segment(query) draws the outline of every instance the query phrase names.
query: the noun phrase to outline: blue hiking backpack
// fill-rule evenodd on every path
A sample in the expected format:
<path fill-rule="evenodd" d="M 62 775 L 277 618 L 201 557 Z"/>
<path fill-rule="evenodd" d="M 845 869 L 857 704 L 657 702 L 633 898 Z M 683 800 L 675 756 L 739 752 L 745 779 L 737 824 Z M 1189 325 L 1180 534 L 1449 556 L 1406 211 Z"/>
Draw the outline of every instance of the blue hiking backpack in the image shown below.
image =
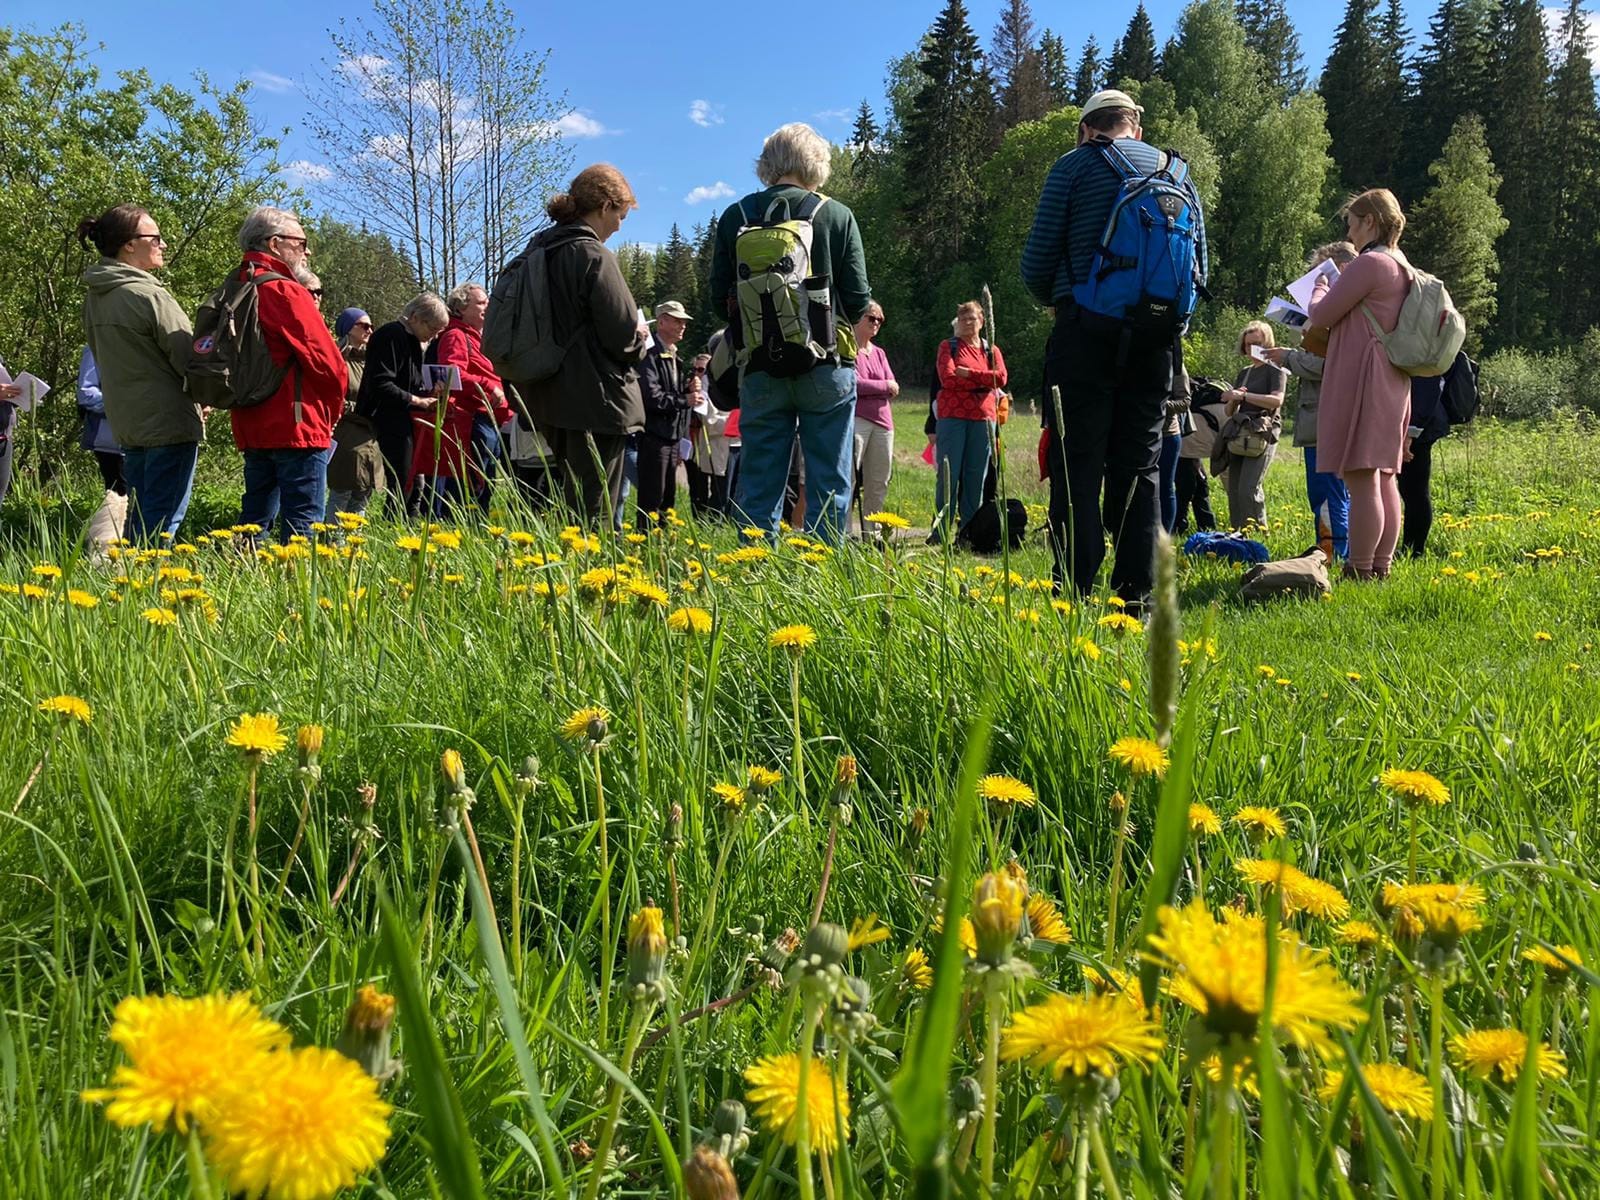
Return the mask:
<path fill-rule="evenodd" d="M 1178 332 L 1185 326 L 1204 290 L 1207 267 L 1202 239 L 1200 202 L 1185 160 L 1174 151 L 1167 151 L 1164 166 L 1149 174 L 1142 173 L 1112 141 L 1093 142 L 1122 181 L 1086 279 L 1073 287 L 1074 300 L 1082 310 L 1138 327 Z"/>

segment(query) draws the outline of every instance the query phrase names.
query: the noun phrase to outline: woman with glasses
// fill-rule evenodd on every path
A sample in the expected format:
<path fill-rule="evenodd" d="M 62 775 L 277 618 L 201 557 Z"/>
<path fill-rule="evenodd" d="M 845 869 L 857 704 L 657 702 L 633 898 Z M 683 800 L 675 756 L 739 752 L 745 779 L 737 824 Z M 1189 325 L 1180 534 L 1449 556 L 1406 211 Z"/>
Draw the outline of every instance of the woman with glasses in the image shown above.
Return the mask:
<path fill-rule="evenodd" d="M 124 451 L 123 471 L 130 498 L 124 535 L 135 541 L 153 541 L 176 534 L 188 506 L 204 427 L 199 406 L 185 393 L 185 370 L 193 339 L 190 320 L 153 274 L 165 266 L 165 241 L 155 220 L 140 205 L 122 204 L 79 222 L 77 233 L 81 246 L 97 250 L 101 258 L 82 274 L 87 291 L 84 304 L 86 340 L 98 369 L 104 412 L 114 440 Z"/>
<path fill-rule="evenodd" d="M 983 501 L 984 484 L 990 461 L 991 430 L 998 417 L 998 399 L 1009 378 L 999 348 L 982 337 L 984 313 L 977 301 L 968 301 L 957 307 L 956 336 L 940 345 L 937 366 L 940 389 L 937 405 L 936 438 L 936 523 L 930 541 L 948 540 L 956 511 L 962 526 L 968 523 Z"/>
<path fill-rule="evenodd" d="M 892 402 L 900 390 L 884 351 L 873 343 L 883 324 L 885 312 L 875 300 L 854 328 L 858 349 L 856 358 L 857 400 L 853 431 L 856 486 L 858 490 L 860 516 L 864 518 L 883 511 L 892 468 L 894 436 Z M 860 532 L 865 536 L 869 531 L 864 524 Z"/>

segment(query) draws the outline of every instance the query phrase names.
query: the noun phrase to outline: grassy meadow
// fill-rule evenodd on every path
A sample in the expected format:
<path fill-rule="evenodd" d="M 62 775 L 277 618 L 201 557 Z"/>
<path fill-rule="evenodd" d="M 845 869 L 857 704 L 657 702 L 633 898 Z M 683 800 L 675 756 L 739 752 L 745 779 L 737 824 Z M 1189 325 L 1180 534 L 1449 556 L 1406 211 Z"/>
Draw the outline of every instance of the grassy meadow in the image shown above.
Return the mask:
<path fill-rule="evenodd" d="M 1463 429 L 1436 450 L 1434 552 L 1378 585 L 1339 585 L 1328 601 L 1242 606 L 1230 566 L 1178 560 L 1170 600 L 1142 627 L 1103 600 L 1055 602 L 1037 521 L 1010 567 L 905 541 L 828 551 L 800 537 L 741 551 L 735 530 L 680 523 L 648 537 L 588 539 L 516 510 L 444 530 L 335 523 L 313 543 L 248 553 L 230 531 L 224 454 L 211 460 L 183 543 L 94 565 L 77 548 L 84 498 L 18 489 L 0 535 L 0 1173 L 0 1197 L 645 1196 L 1563 1197 L 1600 1195 L 1600 652 L 1600 432 L 1559 421 Z M 903 404 L 890 507 L 925 528 L 932 495 L 917 404 Z M 1274 554 L 1309 545 L 1299 454 L 1284 447 L 1269 476 Z M 1007 427 L 1012 490 L 1039 503 L 1032 420 Z"/>

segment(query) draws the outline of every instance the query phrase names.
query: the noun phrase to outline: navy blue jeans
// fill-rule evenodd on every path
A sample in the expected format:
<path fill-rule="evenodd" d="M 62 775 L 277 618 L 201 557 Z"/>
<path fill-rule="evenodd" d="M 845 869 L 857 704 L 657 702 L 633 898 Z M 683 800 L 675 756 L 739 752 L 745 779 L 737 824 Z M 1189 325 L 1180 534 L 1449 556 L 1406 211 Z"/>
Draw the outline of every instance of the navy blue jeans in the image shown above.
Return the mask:
<path fill-rule="evenodd" d="M 500 434 L 491 417 L 483 413 L 474 416 L 471 438 L 471 456 L 482 475 L 482 483 L 477 487 L 475 498 L 481 510 L 487 515 L 490 505 L 493 481 L 501 472 L 504 456 Z"/>
<path fill-rule="evenodd" d="M 124 536 L 134 543 L 153 543 L 164 534 L 175 537 L 189 505 L 197 463 L 199 443 L 195 442 L 147 448 L 128 448 L 125 453 L 123 471 L 129 494 L 129 501 Z"/>
<path fill-rule="evenodd" d="M 1175 530 L 1178 510 L 1176 481 L 1183 436 L 1176 434 L 1164 434 L 1158 467 L 1159 479 L 1160 515 L 1163 529 L 1170 534 Z"/>
<path fill-rule="evenodd" d="M 281 513 L 280 540 L 287 542 L 292 535 L 310 536 L 312 524 L 323 520 L 326 491 L 327 450 L 322 449 L 244 450 L 244 490 L 241 506 L 241 523 L 258 525 L 265 531 Z"/>
<path fill-rule="evenodd" d="M 750 372 L 742 379 L 740 431 L 742 446 L 735 506 L 744 522 L 776 536 L 794 443 L 797 433 L 805 466 L 806 530 L 834 545 L 841 544 L 847 527 L 853 472 L 853 429 L 857 379 L 854 368 L 822 365 L 798 377 L 778 379 L 764 372 Z"/>

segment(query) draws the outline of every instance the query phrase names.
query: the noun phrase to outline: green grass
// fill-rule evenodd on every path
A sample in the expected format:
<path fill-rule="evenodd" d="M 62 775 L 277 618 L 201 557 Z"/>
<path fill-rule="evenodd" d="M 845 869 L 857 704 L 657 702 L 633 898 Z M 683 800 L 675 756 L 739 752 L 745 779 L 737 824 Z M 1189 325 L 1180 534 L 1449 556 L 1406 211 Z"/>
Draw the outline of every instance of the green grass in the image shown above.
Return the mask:
<path fill-rule="evenodd" d="M 1006 612 L 994 560 L 951 559 L 913 543 L 884 554 L 856 546 L 815 563 L 787 544 L 759 564 L 718 564 L 731 532 L 689 529 L 544 566 L 510 566 L 515 550 L 479 529 L 418 565 L 390 526 L 366 529 L 365 557 L 254 563 L 215 541 L 172 559 L 94 567 L 74 550 L 85 499 L 20 489 L 7 515 L 0 581 L 21 585 L 46 561 L 99 606 L 0 595 L 0 1065 L 0 1197 L 187 1195 L 181 1141 L 113 1127 L 77 1094 L 108 1079 L 119 1058 L 105 1034 L 124 994 L 246 989 L 302 1043 L 333 1044 L 357 985 L 371 981 L 403 998 L 389 1154 L 356 1195 L 466 1195 L 538 1195 L 557 1170 L 581 1192 L 630 1013 L 621 940 L 627 915 L 650 899 L 671 911 L 669 816 L 683 809 L 675 869 L 684 942 L 667 957 L 673 993 L 652 1027 L 757 983 L 751 957 L 784 928 L 807 929 L 829 835 L 835 756 L 860 760 L 852 821 L 840 828 L 824 920 L 880 914 L 893 936 L 849 960 L 872 986 L 878 1027 L 849 1052 L 853 1135 L 830 1184 L 854 1196 L 976 1190 L 939 1093 L 980 1068 L 984 1018 L 951 970 L 932 997 L 901 993 L 892 981 L 909 946 L 935 951 L 953 828 L 975 821 L 967 877 L 1018 856 L 1034 889 L 1058 901 L 1075 943 L 1026 951 L 1037 975 L 1009 990 L 1012 1006 L 1082 989 L 1084 963 L 1128 968 L 1151 877 L 1176 871 L 1178 900 L 1191 898 L 1202 859 L 1207 903 L 1255 902 L 1229 863 L 1254 852 L 1235 825 L 1184 854 L 1154 853 L 1158 789 L 1130 783 L 1105 757 L 1114 738 L 1153 733 L 1145 639 L 1100 629 L 1101 603 L 1052 609 L 1044 544 L 1031 531 Z M 1408 822 L 1373 781 L 1388 766 L 1427 769 L 1452 788 L 1451 804 L 1422 814 L 1421 877 L 1479 882 L 1490 898 L 1443 1001 L 1442 1031 L 1530 1024 L 1566 1052 L 1567 1075 L 1523 1096 L 1449 1072 L 1444 1176 L 1436 1174 L 1425 1122 L 1382 1118 L 1362 1090 L 1322 1103 L 1320 1061 L 1276 1045 L 1284 1085 L 1249 1100 L 1226 1145 L 1250 1194 L 1365 1195 L 1423 1193 L 1510 1195 L 1531 1175 L 1543 1195 L 1586 1197 L 1600 1189 L 1600 1052 L 1593 974 L 1534 999 L 1524 948 L 1565 942 L 1600 963 L 1596 860 L 1600 794 L 1600 434 L 1565 423 L 1536 429 L 1482 426 L 1438 449 L 1435 553 L 1379 586 L 1340 586 L 1329 601 L 1243 607 L 1226 565 L 1180 562 L 1183 639 L 1214 638 L 1217 657 L 1188 654 L 1176 770 L 1168 780 L 1226 816 L 1245 803 L 1279 807 L 1291 832 L 1275 852 L 1342 890 L 1369 921 L 1379 883 L 1405 875 Z M 802 1015 L 795 988 L 756 989 L 643 1049 L 627 1075 L 612 1192 L 672 1194 L 680 1158 L 758 1055 L 793 1050 Z M 1204 1194 L 1217 1110 L 1192 1087 L 1180 1005 L 1163 1001 L 1166 1049 L 1149 1073 L 1130 1067 L 1100 1127 L 1123 1195 Z M 1010 1065 L 999 1072 L 995 1176 L 1018 1195 L 1064 1194 L 1074 1186 L 1075 1126 L 1055 1118 L 1049 1079 Z M 262 908 L 230 926 L 223 851 L 247 778 L 225 737 L 241 712 L 277 713 L 292 742 L 260 770 Z M 1408 1014 L 1425 1064 L 1430 993 L 1337 947 L 1333 959 L 1379 1019 L 1354 1037 L 1366 1061 L 1405 1056 Z M 674 599 L 715 613 L 712 637 L 685 641 L 646 603 L 609 606 L 580 595 L 579 572 L 631 555 Z M 593 763 L 557 735 L 569 712 L 596 703 L 614 714 L 600 759 L 608 817 L 610 950 L 602 947 Z M 439 825 L 448 795 L 437 764 L 447 746 L 464 754 L 490 895 L 475 919 L 469 859 Z M 1032 784 L 1039 806 L 1002 821 L 963 800 L 963 755 L 986 729 L 981 765 Z M 1283 448 L 1268 477 L 1273 551 L 1292 554 L 1310 542 L 1298 453 Z M 891 506 L 921 524 L 932 503 L 918 405 L 903 405 Z M 272 901 L 304 796 L 291 731 L 313 721 L 328 729 L 307 832 L 279 904 Z M 733 1165 L 746 1195 L 794 1194 L 795 1155 L 761 1132 Z M 788 777 L 731 832 L 709 790 L 757 763 Z M 149 625 L 163 564 L 199 572 L 218 619 L 185 602 L 176 629 Z M 791 621 L 818 633 L 799 670 L 804 798 L 796 784 L 790 661 L 766 636 Z M 1116 835 L 1108 797 L 1120 787 L 1132 798 L 1117 930 L 1105 929 Z M 1023 414 L 1008 427 L 1009 478 L 1035 503 L 1034 424 Z M 226 452 L 210 452 L 196 515 L 231 521 Z M 66 725 L 36 709 L 58 692 L 88 700 L 92 723 Z M 382 831 L 334 904 L 362 826 Z M 544 552 L 562 551 L 557 529 L 510 514 Z M 557 601 L 509 591 L 540 580 L 571 585 Z M 1312 945 L 1333 945 L 1328 925 L 1295 921 Z M 242 826 L 232 868 L 246 897 Z M 918 808 L 932 821 L 920 843 L 910 829 Z"/>

